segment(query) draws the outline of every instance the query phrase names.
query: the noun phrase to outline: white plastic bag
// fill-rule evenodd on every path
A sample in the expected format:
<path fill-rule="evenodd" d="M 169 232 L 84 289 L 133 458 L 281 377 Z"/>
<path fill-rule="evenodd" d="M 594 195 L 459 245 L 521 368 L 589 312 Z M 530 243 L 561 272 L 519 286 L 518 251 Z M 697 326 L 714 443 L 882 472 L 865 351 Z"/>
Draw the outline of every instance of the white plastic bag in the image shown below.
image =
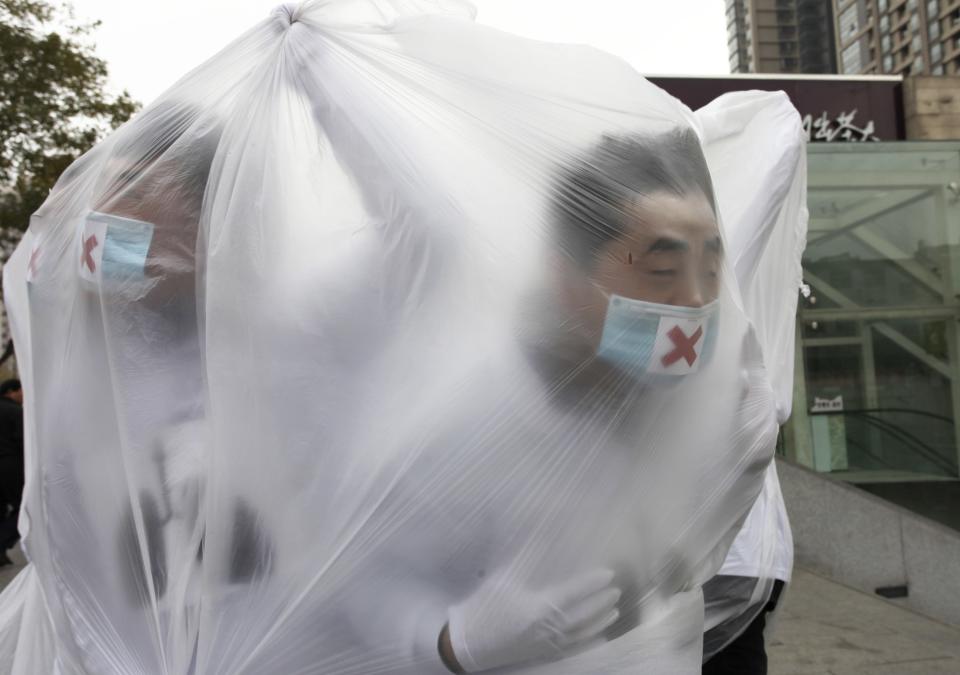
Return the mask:
<path fill-rule="evenodd" d="M 703 129 L 705 155 L 712 171 L 730 247 L 728 253 L 743 293 L 745 311 L 757 329 L 769 378 L 776 393 L 777 422 L 782 424 L 789 418 L 792 402 L 794 361 L 794 321 L 802 278 L 800 259 L 807 237 L 805 136 L 797 112 L 783 92 L 744 91 L 724 95 L 695 113 Z M 761 493 L 749 513 L 716 577 L 705 585 L 706 615 L 704 654 L 705 661 L 737 637 L 763 609 L 776 581 L 789 582 L 793 560 L 793 541 L 774 463 L 767 470 Z"/>
<path fill-rule="evenodd" d="M 465 5 L 437 0 L 325 0 L 280 9 L 174 87 L 66 171 L 4 273 L 27 398 L 26 546 L 55 635 L 57 667 L 64 673 L 320 673 L 327 675 L 448 672 L 449 657 L 511 673 L 698 672 L 703 625 L 700 585 L 714 574 L 763 481 L 777 434 L 777 402 L 754 309 L 725 253 L 729 248 L 692 113 L 619 61 L 596 50 L 526 41 L 473 23 Z M 608 628 L 583 630 L 548 653 L 492 630 L 508 617 L 542 617 L 524 604 L 595 570 L 610 570 L 617 619 Z M 457 630 L 455 607 L 470 609 L 469 629 Z M 473 660 L 463 651 L 481 643 L 484 656 Z"/>

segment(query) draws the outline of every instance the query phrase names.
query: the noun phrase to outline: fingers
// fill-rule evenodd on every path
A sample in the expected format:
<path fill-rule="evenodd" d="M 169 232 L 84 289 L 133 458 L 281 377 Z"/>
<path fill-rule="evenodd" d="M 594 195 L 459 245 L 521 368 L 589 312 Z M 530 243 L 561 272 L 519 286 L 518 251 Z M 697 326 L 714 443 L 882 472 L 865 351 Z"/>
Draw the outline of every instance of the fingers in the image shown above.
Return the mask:
<path fill-rule="evenodd" d="M 621 596 L 621 591 L 617 588 L 610 587 L 598 593 L 593 594 L 572 607 L 565 613 L 564 633 L 573 633 L 589 626 L 608 616 L 615 608 Z"/>
<path fill-rule="evenodd" d="M 596 569 L 573 578 L 546 591 L 547 596 L 549 601 L 564 613 L 570 608 L 591 596 L 608 588 L 612 582 L 614 577 L 613 571 L 606 569 Z"/>
<path fill-rule="evenodd" d="M 590 623 L 585 625 L 579 629 L 566 634 L 562 640 L 562 644 L 558 645 L 562 648 L 568 648 L 586 642 L 593 641 L 611 626 L 619 619 L 620 615 L 619 611 L 615 608 L 600 616 Z"/>

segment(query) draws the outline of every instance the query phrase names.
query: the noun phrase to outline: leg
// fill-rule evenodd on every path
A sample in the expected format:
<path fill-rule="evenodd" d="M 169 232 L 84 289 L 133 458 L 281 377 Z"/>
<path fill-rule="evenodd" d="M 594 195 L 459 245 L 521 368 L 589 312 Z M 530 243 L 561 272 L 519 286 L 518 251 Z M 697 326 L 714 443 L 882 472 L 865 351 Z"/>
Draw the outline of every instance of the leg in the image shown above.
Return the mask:
<path fill-rule="evenodd" d="M 784 585 L 782 581 L 777 580 L 772 590 L 770 599 L 755 619 L 738 638 L 704 664 L 702 671 L 702 675 L 767 675 L 768 663 L 764 641 L 764 631 L 766 624 L 766 615 L 775 609 L 781 591 Z"/>

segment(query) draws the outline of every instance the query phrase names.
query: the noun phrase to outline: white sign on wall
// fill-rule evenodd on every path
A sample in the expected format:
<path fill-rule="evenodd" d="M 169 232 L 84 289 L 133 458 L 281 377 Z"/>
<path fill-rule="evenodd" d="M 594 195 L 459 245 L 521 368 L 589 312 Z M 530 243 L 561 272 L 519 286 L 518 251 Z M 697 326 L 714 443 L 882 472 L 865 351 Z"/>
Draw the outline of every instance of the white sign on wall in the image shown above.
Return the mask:
<path fill-rule="evenodd" d="M 811 413 L 843 412 L 843 400 L 842 395 L 838 395 L 832 398 L 814 397 L 814 403 L 810 410 Z"/>
<path fill-rule="evenodd" d="M 839 113 L 835 118 L 831 118 L 825 111 L 815 119 L 812 114 L 805 115 L 803 119 L 804 128 L 809 142 L 863 142 L 880 140 L 875 134 L 875 125 L 873 120 L 869 120 L 862 126 L 858 126 L 854 121 L 858 111 L 854 108 L 852 111 Z"/>

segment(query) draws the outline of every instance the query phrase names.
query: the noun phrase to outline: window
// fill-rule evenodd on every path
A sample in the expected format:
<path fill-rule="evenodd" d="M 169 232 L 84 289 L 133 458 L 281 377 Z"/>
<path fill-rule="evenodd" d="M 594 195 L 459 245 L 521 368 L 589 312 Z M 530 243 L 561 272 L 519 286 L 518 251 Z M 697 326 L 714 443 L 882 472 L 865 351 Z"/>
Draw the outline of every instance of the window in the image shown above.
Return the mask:
<path fill-rule="evenodd" d="M 930 51 L 931 62 L 935 63 L 940 61 L 942 57 L 942 46 L 939 42 L 931 46 Z"/>
<path fill-rule="evenodd" d="M 863 53 L 862 46 L 863 40 L 862 38 L 844 49 L 841 56 L 842 65 L 844 73 L 861 73 L 863 65 Z"/>
<path fill-rule="evenodd" d="M 909 26 L 911 31 L 916 31 L 919 26 L 919 14 L 913 14 L 910 19 Z"/>
<path fill-rule="evenodd" d="M 857 3 L 853 3 L 842 12 L 840 19 L 840 30 L 841 40 L 854 36 L 860 29 L 860 23 L 857 11 Z"/>
<path fill-rule="evenodd" d="M 890 26 L 889 15 L 883 15 L 880 20 L 880 28 L 883 33 L 888 33 Z"/>
<path fill-rule="evenodd" d="M 932 69 L 932 74 L 935 75 L 943 75 L 944 73 L 944 68 L 942 64 L 936 64 Z"/>
<path fill-rule="evenodd" d="M 798 342 L 798 385 L 803 381 L 808 397 L 795 405 L 794 429 L 806 434 L 817 417 L 806 415 L 815 396 L 842 396 L 845 407 L 863 406 L 866 376 L 879 402 L 906 400 L 921 413 L 915 422 L 900 422 L 904 416 L 890 418 L 889 424 L 904 425 L 903 430 L 933 447 L 943 447 L 943 457 L 956 450 L 949 423 L 933 428 L 927 416 L 931 413 L 947 417 L 960 426 L 960 413 L 952 413 L 953 399 L 944 393 L 944 377 L 926 367 L 920 355 L 909 354 L 879 334 L 871 339 L 869 330 L 857 333 L 857 316 L 842 326 L 819 321 L 814 329 L 812 322 L 821 303 L 802 309 Z M 948 305 L 952 299 L 941 299 L 920 283 L 897 271 L 893 262 L 838 236 L 811 237 L 803 256 L 803 268 L 861 306 L 871 306 L 872 316 L 890 312 L 883 320 L 912 337 L 955 369 L 960 364 L 952 350 L 943 350 L 940 330 L 949 329 L 950 323 L 923 319 L 896 323 L 896 309 L 903 306 Z M 836 222 L 830 229 L 839 235 L 859 215 L 856 209 L 884 187 L 859 188 L 865 175 L 878 176 L 892 186 L 903 171 L 923 171 L 934 177 L 943 167 L 934 160 L 934 145 L 921 144 L 915 153 L 905 154 L 906 148 L 855 143 L 842 148 L 843 154 L 828 144 L 810 146 L 809 161 L 810 186 L 808 196 L 810 215 L 830 215 L 822 222 Z M 896 248 L 905 251 L 937 251 L 944 261 L 958 259 L 960 248 L 951 235 L 950 217 L 937 206 L 942 196 L 937 192 L 921 198 L 905 193 L 900 203 L 885 213 L 857 223 L 857 231 L 900 242 Z M 932 471 L 918 468 L 926 459 L 904 450 L 900 439 L 876 433 L 873 426 L 856 427 L 850 423 L 836 435 L 846 441 L 823 445 L 821 464 L 824 470 L 857 466 L 859 448 L 868 448 L 871 456 L 884 459 L 873 464 L 868 456 L 863 466 L 880 473 L 895 463 L 896 470 Z M 873 352 L 822 338 L 842 335 L 873 341 Z M 957 479 L 956 460 L 940 474 Z M 799 454 L 814 465 L 813 453 L 802 447 Z M 901 223 L 932 223 L 928 228 L 903 227 Z M 884 271 L 874 276 L 873 268 L 882 266 Z M 923 339 L 924 334 L 937 335 L 932 341 Z M 949 160 L 956 167 L 956 151 Z M 862 125 L 862 112 L 854 120 Z M 886 187 L 893 196 L 901 194 Z M 866 174 L 859 167 L 870 167 Z M 876 301 L 866 293 L 875 293 Z M 788 444 L 787 452 L 795 452 Z"/>
<path fill-rule="evenodd" d="M 924 66 L 924 61 L 922 57 L 917 57 L 914 61 L 912 65 L 911 70 L 912 74 L 922 74 Z"/>
<path fill-rule="evenodd" d="M 927 11 L 928 17 L 936 16 L 939 11 L 939 0 L 928 0 L 927 7 Z"/>
<path fill-rule="evenodd" d="M 888 0 L 878 0 L 878 7 L 881 14 L 885 13 L 887 11 L 888 7 Z"/>
<path fill-rule="evenodd" d="M 921 48 L 922 44 L 921 39 L 919 35 L 915 35 L 911 42 L 911 47 L 913 52 L 919 52 Z"/>
<path fill-rule="evenodd" d="M 893 67 L 893 58 L 889 55 L 883 56 L 883 68 L 884 72 L 888 72 L 892 71 Z"/>
<path fill-rule="evenodd" d="M 939 21 L 934 21 L 929 24 L 928 29 L 928 33 L 931 40 L 935 40 L 939 38 L 940 34 L 940 26 Z"/>
<path fill-rule="evenodd" d="M 891 40 L 889 35 L 884 35 L 881 40 L 882 52 L 886 53 L 890 52 L 891 48 Z"/>

